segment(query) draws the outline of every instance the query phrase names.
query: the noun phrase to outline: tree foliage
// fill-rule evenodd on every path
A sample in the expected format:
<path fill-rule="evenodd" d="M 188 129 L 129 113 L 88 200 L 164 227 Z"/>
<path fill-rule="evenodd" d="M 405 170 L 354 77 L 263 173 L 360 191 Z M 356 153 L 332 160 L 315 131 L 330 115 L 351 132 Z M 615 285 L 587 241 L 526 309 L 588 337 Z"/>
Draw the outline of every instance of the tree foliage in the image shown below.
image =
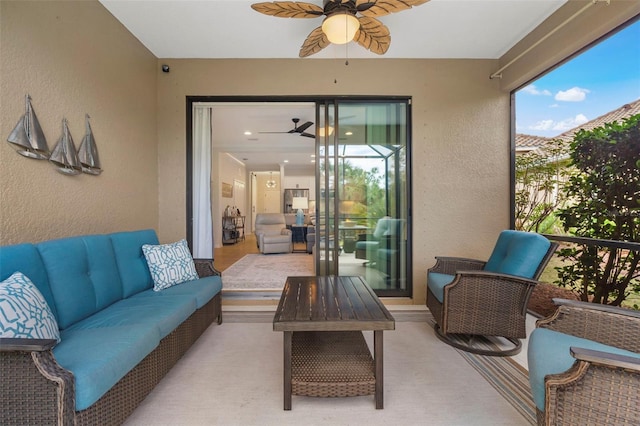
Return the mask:
<path fill-rule="evenodd" d="M 577 132 L 571 145 L 571 160 L 577 171 L 569 179 L 565 187 L 565 193 L 569 202 L 557 212 L 565 230 L 577 236 L 595 239 L 640 242 L 640 115 L 636 115 L 620 123 L 614 122 L 589 131 L 581 130 Z M 565 266 L 557 268 L 560 285 L 571 287 L 580 293 L 582 299 L 604 304 L 619 305 L 631 291 L 640 291 L 639 272 L 640 252 L 606 247 L 582 246 L 563 248 L 559 255 L 568 261 Z"/>
<path fill-rule="evenodd" d="M 516 157 L 516 170 L 515 217 L 516 221 L 515 226 L 517 230 L 547 233 L 554 232 L 551 228 L 555 220 L 554 212 L 562 203 L 564 199 L 563 194 L 559 191 L 559 187 L 567 175 L 568 151 L 566 144 L 561 140 L 556 139 L 548 143 L 543 150 L 531 151 Z"/>

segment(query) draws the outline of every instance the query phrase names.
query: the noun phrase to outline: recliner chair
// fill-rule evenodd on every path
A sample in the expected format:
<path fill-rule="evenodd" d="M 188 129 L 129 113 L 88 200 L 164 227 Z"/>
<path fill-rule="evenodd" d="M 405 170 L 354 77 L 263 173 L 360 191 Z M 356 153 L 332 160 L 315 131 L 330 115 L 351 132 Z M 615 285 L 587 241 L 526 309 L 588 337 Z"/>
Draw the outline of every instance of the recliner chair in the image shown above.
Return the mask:
<path fill-rule="evenodd" d="M 284 214 L 280 213 L 260 213 L 256 215 L 255 228 L 256 241 L 260 252 L 264 254 L 273 253 L 290 253 L 293 251 L 292 236 L 292 231 L 286 228 L 286 223 Z"/>

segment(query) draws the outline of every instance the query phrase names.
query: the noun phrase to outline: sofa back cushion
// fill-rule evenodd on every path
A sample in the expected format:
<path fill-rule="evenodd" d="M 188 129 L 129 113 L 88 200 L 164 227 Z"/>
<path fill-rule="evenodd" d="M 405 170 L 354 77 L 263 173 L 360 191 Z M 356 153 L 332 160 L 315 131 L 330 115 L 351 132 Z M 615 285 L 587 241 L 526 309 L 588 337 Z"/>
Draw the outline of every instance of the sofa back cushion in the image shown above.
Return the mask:
<path fill-rule="evenodd" d="M 115 233 L 109 235 L 114 249 L 120 277 L 123 287 L 123 295 L 125 298 L 153 287 L 153 281 L 142 248 L 143 244 L 158 245 L 159 243 L 157 236 L 153 229 Z"/>
<path fill-rule="evenodd" d="M 58 317 L 59 328 L 64 329 L 121 299 L 123 295 L 123 289 L 118 270 L 113 248 L 109 237 L 105 235 L 91 235 L 46 241 L 36 245 L 41 256 L 46 269 Z"/>
<path fill-rule="evenodd" d="M 502 231 L 495 246 L 491 256 L 485 265 L 484 270 L 492 272 L 501 273 L 518 276 L 531 279 L 535 278 L 536 271 L 548 252 L 551 245 L 550 241 L 542 235 L 536 233 L 510 230 Z"/>
<path fill-rule="evenodd" d="M 32 244 L 20 244 L 0 247 L 0 282 L 6 279 L 16 272 L 23 272 L 37 288 L 43 296 L 53 313 L 57 317 L 57 312 L 54 301 L 45 267 L 41 257 L 36 247 Z"/>

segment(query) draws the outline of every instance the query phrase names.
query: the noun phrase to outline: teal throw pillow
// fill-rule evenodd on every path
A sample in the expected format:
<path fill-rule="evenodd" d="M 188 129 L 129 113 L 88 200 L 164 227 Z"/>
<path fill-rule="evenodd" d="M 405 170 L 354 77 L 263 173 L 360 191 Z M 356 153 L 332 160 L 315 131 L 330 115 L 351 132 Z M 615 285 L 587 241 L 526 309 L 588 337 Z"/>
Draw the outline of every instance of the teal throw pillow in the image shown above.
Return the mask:
<path fill-rule="evenodd" d="M 154 284 L 154 291 L 160 291 L 174 285 L 200 278 L 196 271 L 194 262 L 191 254 L 189 251 L 186 240 L 183 239 L 174 243 L 162 245 L 143 245 L 142 249 L 148 265 Z"/>
<path fill-rule="evenodd" d="M 0 283 L 0 337 L 7 338 L 54 339 L 60 343 L 60 336 L 57 321 L 50 308 L 41 293 L 28 277 L 20 272 L 16 272 Z"/>

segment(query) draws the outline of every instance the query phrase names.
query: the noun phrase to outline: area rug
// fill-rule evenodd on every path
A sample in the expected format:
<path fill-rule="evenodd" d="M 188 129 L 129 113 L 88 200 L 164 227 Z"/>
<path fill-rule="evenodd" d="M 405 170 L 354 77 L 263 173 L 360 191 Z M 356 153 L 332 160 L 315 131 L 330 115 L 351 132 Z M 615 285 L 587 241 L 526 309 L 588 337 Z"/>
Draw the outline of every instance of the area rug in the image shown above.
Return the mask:
<path fill-rule="evenodd" d="M 512 359 L 507 357 L 484 356 L 471 353 L 456 349 L 462 357 L 482 375 L 523 417 L 533 425 L 536 424 L 536 416 L 535 405 L 533 401 L 529 382 L 528 373 L 522 366 Z M 487 341 L 477 343 L 485 349 L 495 349 L 491 342 Z M 429 312 L 427 322 L 430 326 L 435 326 L 435 321 Z"/>
<path fill-rule="evenodd" d="M 287 276 L 304 276 L 313 275 L 313 256 L 306 253 L 292 253 L 290 254 L 248 254 L 222 272 L 223 291 L 276 290 L 282 290 Z"/>

